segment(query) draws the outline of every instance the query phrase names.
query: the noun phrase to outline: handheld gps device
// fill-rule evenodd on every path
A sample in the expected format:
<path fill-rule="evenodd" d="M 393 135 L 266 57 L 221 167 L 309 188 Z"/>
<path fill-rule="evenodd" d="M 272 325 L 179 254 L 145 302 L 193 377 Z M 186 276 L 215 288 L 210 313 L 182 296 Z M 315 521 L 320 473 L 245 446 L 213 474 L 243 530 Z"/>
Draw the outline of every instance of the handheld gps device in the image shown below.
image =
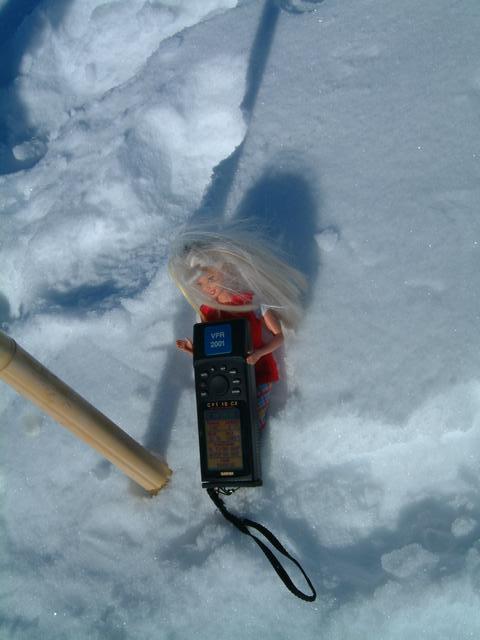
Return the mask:
<path fill-rule="evenodd" d="M 255 375 L 254 366 L 248 365 L 245 358 L 251 351 L 250 328 L 247 319 L 233 319 L 226 321 L 195 324 L 193 336 L 193 358 L 197 407 L 202 485 L 222 515 L 242 533 L 254 539 L 286 587 L 297 597 L 310 602 L 316 599 L 315 588 L 300 564 L 266 527 L 252 520 L 230 513 L 219 494 L 228 495 L 230 488 L 262 485 L 261 480 Z M 305 593 L 295 585 L 274 551 L 295 564 L 305 579 L 312 593 Z M 262 541 L 256 534 L 260 534 L 268 540 L 273 550 Z"/>
<path fill-rule="evenodd" d="M 206 488 L 221 487 L 258 486 L 262 484 L 261 478 L 255 378 L 254 366 L 246 364 L 246 358 L 251 349 L 250 328 L 247 319 L 233 319 L 211 323 L 199 323 L 194 325 L 193 344 L 193 360 L 195 377 L 202 486 Z"/>

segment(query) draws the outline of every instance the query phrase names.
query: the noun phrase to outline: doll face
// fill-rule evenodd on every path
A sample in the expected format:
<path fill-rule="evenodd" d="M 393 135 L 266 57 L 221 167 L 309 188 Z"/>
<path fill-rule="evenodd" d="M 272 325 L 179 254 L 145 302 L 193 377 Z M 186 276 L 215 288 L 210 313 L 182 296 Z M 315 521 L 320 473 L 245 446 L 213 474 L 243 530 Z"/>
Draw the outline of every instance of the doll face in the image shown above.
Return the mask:
<path fill-rule="evenodd" d="M 213 299 L 217 299 L 224 292 L 223 286 L 224 278 L 222 273 L 218 270 L 212 267 L 207 267 L 202 270 L 202 274 L 196 282 L 201 291 Z"/>

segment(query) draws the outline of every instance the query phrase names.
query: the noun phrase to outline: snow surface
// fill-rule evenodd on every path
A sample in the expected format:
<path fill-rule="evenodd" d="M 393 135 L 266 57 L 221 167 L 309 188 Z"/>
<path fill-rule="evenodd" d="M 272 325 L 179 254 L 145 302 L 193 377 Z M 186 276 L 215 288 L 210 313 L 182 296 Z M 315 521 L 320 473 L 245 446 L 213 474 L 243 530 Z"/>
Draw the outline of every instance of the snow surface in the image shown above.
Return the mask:
<path fill-rule="evenodd" d="M 147 497 L 116 469 L 9 389 L 1 386 L 0 638 L 7 640 L 199 638 L 477 639 L 480 628 L 480 351 L 476 348 L 479 328 L 480 176 L 480 6 L 477 0 L 346 0 L 261 2 L 253 0 L 4 1 L 0 3 L 0 179 L 1 241 L 0 324 L 23 346 L 147 447 L 165 457 L 173 471 L 171 484 L 155 498 Z M 166 268 L 167 243 L 183 222 L 216 216 L 220 219 L 249 219 L 266 228 L 310 278 L 310 293 L 304 323 L 287 345 L 283 367 L 287 375 L 276 395 L 263 445 L 264 487 L 240 492 L 228 500 L 232 509 L 266 523 L 300 560 L 318 588 L 318 599 L 313 606 L 292 598 L 253 544 L 224 522 L 200 487 L 191 362 L 173 348 L 174 338 L 190 335 L 193 313 L 170 282 Z"/>

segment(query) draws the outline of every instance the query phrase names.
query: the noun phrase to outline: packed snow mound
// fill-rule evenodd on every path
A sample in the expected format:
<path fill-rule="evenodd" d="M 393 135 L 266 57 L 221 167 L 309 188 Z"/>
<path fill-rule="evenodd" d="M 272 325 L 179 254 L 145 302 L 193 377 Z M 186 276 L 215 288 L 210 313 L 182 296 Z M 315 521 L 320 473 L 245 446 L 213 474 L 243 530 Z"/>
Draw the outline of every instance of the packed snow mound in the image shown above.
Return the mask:
<path fill-rule="evenodd" d="M 4 207 L 19 213 L 14 220 L 8 218 L 4 228 L 6 268 L 4 293 L 9 300 L 13 316 L 50 305 L 68 306 L 76 301 L 82 306 L 96 300 L 100 302 L 143 289 L 153 276 L 158 257 L 165 256 L 165 238 L 172 233 L 166 230 L 183 223 L 200 199 L 214 167 L 241 143 L 247 128 L 240 108 L 245 86 L 245 57 L 239 53 L 196 60 L 195 48 L 168 41 L 157 50 L 138 74 L 128 83 L 78 109 L 72 109 L 63 125 L 50 133 L 48 150 L 39 164 L 5 183 Z M 33 142 L 14 147 L 17 157 L 27 152 Z M 186 70 L 181 74 L 174 72 L 176 63 Z M 159 76 L 158 70 L 166 66 L 166 73 Z M 18 266 L 25 263 L 24 272 Z"/>

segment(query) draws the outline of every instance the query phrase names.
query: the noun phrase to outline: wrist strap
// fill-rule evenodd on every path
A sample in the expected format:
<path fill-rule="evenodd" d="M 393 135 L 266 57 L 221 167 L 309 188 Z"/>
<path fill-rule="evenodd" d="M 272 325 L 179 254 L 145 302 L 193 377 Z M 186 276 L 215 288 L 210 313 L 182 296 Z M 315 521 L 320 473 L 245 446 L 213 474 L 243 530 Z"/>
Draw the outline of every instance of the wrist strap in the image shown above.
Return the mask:
<path fill-rule="evenodd" d="M 274 535 L 264 526 L 249 519 L 236 516 L 228 511 L 219 495 L 217 489 L 210 488 L 206 491 L 224 517 L 243 533 L 254 539 L 257 544 L 261 549 L 282 581 L 292 594 L 305 601 L 312 602 L 316 599 L 316 592 L 312 583 L 298 561 L 290 555 Z M 298 567 L 305 579 L 312 593 L 307 595 L 296 587 L 285 569 L 271 549 L 261 540 L 250 532 L 249 528 L 254 529 L 261 533 L 276 550 L 291 561 Z"/>

